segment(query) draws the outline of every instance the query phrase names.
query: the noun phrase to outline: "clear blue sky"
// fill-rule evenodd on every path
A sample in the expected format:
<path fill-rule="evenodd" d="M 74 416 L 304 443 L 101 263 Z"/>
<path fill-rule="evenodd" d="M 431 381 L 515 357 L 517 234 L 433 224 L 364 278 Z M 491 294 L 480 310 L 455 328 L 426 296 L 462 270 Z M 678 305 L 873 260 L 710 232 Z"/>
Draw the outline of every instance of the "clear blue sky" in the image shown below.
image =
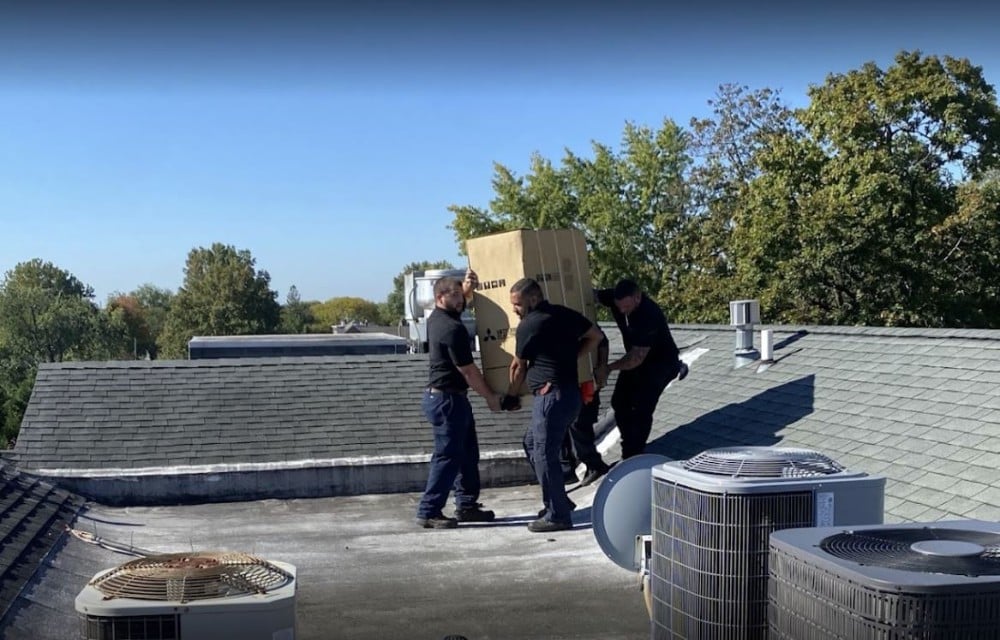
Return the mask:
<path fill-rule="evenodd" d="M 99 304 L 113 291 L 129 291 L 144 283 L 177 290 L 188 251 L 220 242 L 251 251 L 282 300 L 293 283 L 306 300 L 354 295 L 381 302 L 391 288 L 391 280 L 409 261 L 447 259 L 463 267 L 451 229 L 448 204 L 488 205 L 494 160 L 523 175 L 533 151 L 558 162 L 565 148 L 588 155 L 592 140 L 617 146 L 626 120 L 655 127 L 668 117 L 682 124 L 708 113 L 707 103 L 722 82 L 774 88 L 794 107 L 806 104 L 806 87 L 871 60 L 886 68 L 900 49 L 970 58 L 995 87 L 1000 80 L 999 10 L 944 3 L 804 3 L 695 3 L 682 9 L 655 2 L 560 3 L 373 0 L 362 9 L 338 2 L 120 2 L 0 3 L 0 273 L 34 257 L 51 261 L 93 287 Z"/>

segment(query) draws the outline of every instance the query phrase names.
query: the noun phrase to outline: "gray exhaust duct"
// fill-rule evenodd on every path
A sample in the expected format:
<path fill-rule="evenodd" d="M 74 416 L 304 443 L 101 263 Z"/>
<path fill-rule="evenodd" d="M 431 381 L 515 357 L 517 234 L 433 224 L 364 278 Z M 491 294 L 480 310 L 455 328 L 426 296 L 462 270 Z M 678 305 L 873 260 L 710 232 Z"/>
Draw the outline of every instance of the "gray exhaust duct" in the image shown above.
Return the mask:
<path fill-rule="evenodd" d="M 730 302 L 731 323 L 736 329 L 736 337 L 734 355 L 734 368 L 739 368 L 755 362 L 759 357 L 759 353 L 754 346 L 753 339 L 754 326 L 760 323 L 759 304 L 758 300 L 739 300 Z"/>

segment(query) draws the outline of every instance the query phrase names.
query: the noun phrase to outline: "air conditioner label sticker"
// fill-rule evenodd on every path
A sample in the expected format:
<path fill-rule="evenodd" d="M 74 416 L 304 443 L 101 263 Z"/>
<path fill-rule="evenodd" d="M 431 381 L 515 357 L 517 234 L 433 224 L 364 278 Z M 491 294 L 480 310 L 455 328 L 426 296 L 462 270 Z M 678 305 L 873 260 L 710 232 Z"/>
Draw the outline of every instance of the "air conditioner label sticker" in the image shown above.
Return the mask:
<path fill-rule="evenodd" d="M 816 500 L 815 527 L 834 526 L 834 505 L 835 507 L 834 493 L 830 492 L 818 492 L 816 495 Z"/>

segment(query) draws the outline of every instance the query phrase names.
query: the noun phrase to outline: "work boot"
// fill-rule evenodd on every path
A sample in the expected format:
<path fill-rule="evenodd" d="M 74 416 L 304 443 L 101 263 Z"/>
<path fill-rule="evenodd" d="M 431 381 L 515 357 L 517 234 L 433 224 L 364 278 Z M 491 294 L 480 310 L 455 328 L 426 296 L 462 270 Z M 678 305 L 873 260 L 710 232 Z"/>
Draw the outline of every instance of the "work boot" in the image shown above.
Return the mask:
<path fill-rule="evenodd" d="M 458 522 L 491 522 L 495 520 L 495 513 L 491 510 L 484 510 L 481 503 L 476 503 L 469 507 L 456 508 L 455 513 L 455 517 Z"/>
<path fill-rule="evenodd" d="M 448 517 L 441 514 L 428 517 L 416 517 L 416 524 L 422 528 L 437 529 L 447 529 L 456 528 L 458 525 L 458 519 Z"/>
<path fill-rule="evenodd" d="M 539 519 L 544 518 L 548 513 L 547 507 L 543 507 L 537 514 Z M 570 506 L 571 511 L 575 510 L 577 505 L 571 500 L 569 500 Z"/>
<path fill-rule="evenodd" d="M 558 531 L 569 530 L 573 528 L 573 522 L 557 522 L 548 520 L 543 518 L 540 518 L 530 523 L 529 523 L 527 527 L 530 532 L 554 532 Z"/>
<path fill-rule="evenodd" d="M 590 485 L 602 476 L 608 473 L 610 467 L 601 460 L 593 465 L 588 465 L 586 473 L 580 484 L 584 486 Z"/>

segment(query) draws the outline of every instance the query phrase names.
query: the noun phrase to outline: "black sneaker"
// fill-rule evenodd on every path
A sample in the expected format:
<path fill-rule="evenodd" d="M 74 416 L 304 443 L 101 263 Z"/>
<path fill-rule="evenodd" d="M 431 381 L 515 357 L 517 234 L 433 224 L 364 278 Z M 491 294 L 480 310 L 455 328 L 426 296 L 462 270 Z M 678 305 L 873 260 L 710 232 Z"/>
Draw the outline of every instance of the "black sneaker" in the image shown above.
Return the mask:
<path fill-rule="evenodd" d="M 689 368 L 687 364 L 681 361 L 678 375 L 676 380 L 684 380 L 687 376 L 689 372 Z"/>
<path fill-rule="evenodd" d="M 608 473 L 610 467 L 602 461 L 600 463 L 593 466 L 588 466 L 586 474 L 581 482 L 581 486 L 586 486 L 591 484 L 604 475 Z"/>
<path fill-rule="evenodd" d="M 495 520 L 495 513 L 491 510 L 486 510 L 482 509 L 482 504 L 476 502 L 472 507 L 457 508 L 455 511 L 455 517 L 458 522 L 491 522 Z"/>
<path fill-rule="evenodd" d="M 423 517 L 417 517 L 416 521 L 417 525 L 423 528 L 438 529 L 447 529 L 456 528 L 458 525 L 458 519 L 448 517 L 441 514 L 425 518 Z"/>
<path fill-rule="evenodd" d="M 572 522 L 557 522 L 548 520 L 543 518 L 540 518 L 529 523 L 527 527 L 530 532 L 552 532 L 568 530 L 573 528 Z"/>

